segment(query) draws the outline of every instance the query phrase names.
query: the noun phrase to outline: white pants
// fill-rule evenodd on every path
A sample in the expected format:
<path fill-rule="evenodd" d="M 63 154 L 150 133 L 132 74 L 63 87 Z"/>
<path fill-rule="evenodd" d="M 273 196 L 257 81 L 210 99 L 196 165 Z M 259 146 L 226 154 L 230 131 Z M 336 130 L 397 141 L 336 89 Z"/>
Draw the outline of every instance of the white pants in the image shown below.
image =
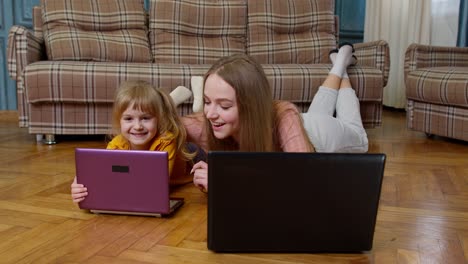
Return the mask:
<path fill-rule="evenodd" d="M 368 141 L 366 132 L 363 126 L 360 113 L 359 102 L 354 90 L 351 88 L 342 88 L 337 90 L 321 86 L 314 98 L 307 112 L 302 114 L 304 125 L 309 137 L 317 152 L 368 152 Z M 333 116 L 336 110 L 336 117 Z"/>

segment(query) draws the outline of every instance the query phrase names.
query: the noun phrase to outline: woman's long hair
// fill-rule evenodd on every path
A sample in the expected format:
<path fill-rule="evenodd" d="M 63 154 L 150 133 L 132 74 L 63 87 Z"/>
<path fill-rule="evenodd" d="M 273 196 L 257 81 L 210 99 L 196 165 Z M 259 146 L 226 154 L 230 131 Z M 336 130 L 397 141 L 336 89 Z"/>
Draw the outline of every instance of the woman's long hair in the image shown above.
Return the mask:
<path fill-rule="evenodd" d="M 223 57 L 215 63 L 205 75 L 204 82 L 211 74 L 216 74 L 232 87 L 235 91 L 239 114 L 239 142 L 235 142 L 232 137 L 220 140 L 215 137 L 209 121 L 205 118 L 205 127 L 208 138 L 209 149 L 214 150 L 264 151 L 275 151 L 278 145 L 274 119 L 273 97 L 271 89 L 262 67 L 250 57 L 244 54 L 237 54 L 226 57 Z"/>
<path fill-rule="evenodd" d="M 124 111 L 131 106 L 135 109 L 144 112 L 149 113 L 155 116 L 157 120 L 157 136 L 164 136 L 168 132 L 172 133 L 177 143 L 177 153 L 181 153 L 183 158 L 188 160 L 193 158 L 195 154 L 193 153 L 189 153 L 186 147 L 186 132 L 185 128 L 181 122 L 172 98 L 161 89 L 157 89 L 146 81 L 127 81 L 122 83 L 115 96 L 113 107 L 113 121 L 114 135 L 115 135 L 120 133 L 120 120 Z"/>

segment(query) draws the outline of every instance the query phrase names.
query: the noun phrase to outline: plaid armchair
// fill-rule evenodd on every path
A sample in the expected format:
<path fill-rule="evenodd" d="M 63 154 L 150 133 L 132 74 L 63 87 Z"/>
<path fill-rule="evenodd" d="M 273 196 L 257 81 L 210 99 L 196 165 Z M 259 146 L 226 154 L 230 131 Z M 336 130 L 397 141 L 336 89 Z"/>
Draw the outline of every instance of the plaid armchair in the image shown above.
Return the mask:
<path fill-rule="evenodd" d="M 407 49 L 405 56 L 405 78 L 407 102 L 407 127 L 413 130 L 421 131 L 429 135 L 436 135 L 468 141 L 468 48 L 454 47 L 441 47 L 417 44 L 411 44 Z"/>
<path fill-rule="evenodd" d="M 324 0 L 189 0 L 151 0 L 149 11 L 144 10 L 143 0 L 108 0 L 104 1 L 84 0 L 41 0 L 41 6 L 33 9 L 34 29 L 29 30 L 21 26 L 13 26 L 10 31 L 8 49 L 8 65 L 11 78 L 17 80 L 18 109 L 20 118 L 19 125 L 28 128 L 31 134 L 61 135 L 66 134 L 106 134 L 111 132 L 111 111 L 114 92 L 122 81 L 140 79 L 145 80 L 169 92 L 180 84 L 190 88 L 192 75 L 202 76 L 219 57 L 237 53 L 245 53 L 254 57 L 264 68 L 276 99 L 288 100 L 296 104 L 301 111 L 305 111 L 331 68 L 328 52 L 336 47 L 338 41 L 336 20 L 334 14 L 334 1 Z M 381 125 L 382 94 L 389 74 L 389 50 L 386 41 L 355 44 L 358 65 L 349 68 L 350 79 L 361 103 L 361 115 L 366 128 Z M 189 114 L 192 108 L 192 99 L 179 106 L 180 114 Z"/>

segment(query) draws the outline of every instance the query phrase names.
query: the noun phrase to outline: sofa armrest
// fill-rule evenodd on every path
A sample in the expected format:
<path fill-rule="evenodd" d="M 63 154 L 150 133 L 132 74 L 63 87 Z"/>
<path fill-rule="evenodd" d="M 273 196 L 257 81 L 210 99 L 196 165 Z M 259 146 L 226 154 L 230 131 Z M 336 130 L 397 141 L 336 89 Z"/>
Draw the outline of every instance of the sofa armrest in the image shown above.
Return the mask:
<path fill-rule="evenodd" d="M 379 69 L 382 73 L 384 87 L 386 87 L 390 69 L 390 54 L 389 47 L 387 42 L 383 40 L 379 40 L 377 41 L 368 42 L 362 43 L 357 43 L 353 44 L 355 49 L 355 54 L 358 59 L 358 65 L 371 67 Z"/>
<path fill-rule="evenodd" d="M 452 47 L 434 46 L 412 43 L 414 44 L 409 45 L 406 51 L 405 56 L 405 65 L 404 63 L 405 77 L 411 71 L 421 68 L 438 67 L 468 67 L 468 47 Z"/>
<path fill-rule="evenodd" d="M 18 80 L 23 70 L 27 65 L 40 60 L 46 56 L 43 39 L 35 36 L 32 31 L 22 26 L 13 25 L 10 30 L 8 37 L 7 55 L 8 67 L 9 74 L 11 79 Z"/>

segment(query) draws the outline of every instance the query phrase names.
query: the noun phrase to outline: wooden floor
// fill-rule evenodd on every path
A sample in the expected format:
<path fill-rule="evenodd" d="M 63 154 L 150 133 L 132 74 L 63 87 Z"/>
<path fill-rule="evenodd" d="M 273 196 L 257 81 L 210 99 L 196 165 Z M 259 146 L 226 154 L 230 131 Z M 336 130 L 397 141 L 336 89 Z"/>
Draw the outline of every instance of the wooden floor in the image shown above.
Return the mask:
<path fill-rule="evenodd" d="M 59 144 L 49 146 L 36 143 L 35 137 L 28 134 L 26 129 L 18 128 L 14 112 L 0 112 L 0 263 L 211 263 L 468 263 L 468 143 L 436 137 L 428 138 L 422 133 L 407 130 L 405 126 L 405 113 L 386 109 L 384 113 L 382 127 L 368 130 L 371 152 L 382 152 L 388 155 L 372 251 L 359 254 L 216 254 L 206 249 L 206 211 L 207 197 L 190 184 L 175 191 L 176 195 L 185 197 L 187 203 L 173 217 L 165 219 L 146 217 L 102 215 L 93 215 L 79 209 L 70 199 L 69 186 L 74 176 L 74 147 L 90 147 L 105 148 L 103 137 L 74 137 L 58 138 Z"/>

